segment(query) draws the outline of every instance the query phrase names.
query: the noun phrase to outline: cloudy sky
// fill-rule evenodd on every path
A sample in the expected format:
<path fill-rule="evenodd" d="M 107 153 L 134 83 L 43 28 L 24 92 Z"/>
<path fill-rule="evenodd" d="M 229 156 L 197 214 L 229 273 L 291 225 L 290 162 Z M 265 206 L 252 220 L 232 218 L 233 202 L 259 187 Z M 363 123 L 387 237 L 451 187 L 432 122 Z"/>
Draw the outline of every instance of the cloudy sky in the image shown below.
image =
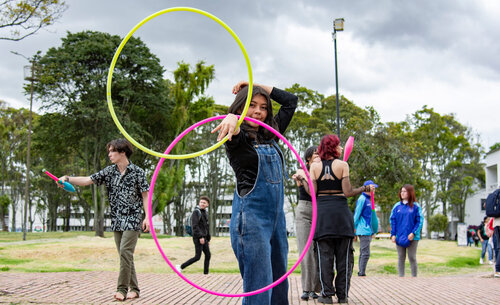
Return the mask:
<path fill-rule="evenodd" d="M 486 148 L 500 141 L 500 2 L 495 0 L 442 0 L 438 1 L 382 0 L 300 0 L 244 1 L 192 0 L 176 1 L 88 0 L 84 1 L 66 0 L 69 7 L 57 24 L 19 42 L 0 41 L 0 98 L 13 107 L 28 107 L 27 99 L 22 92 L 24 59 L 9 52 L 15 51 L 31 57 L 38 49 L 44 53 L 51 47 L 57 47 L 67 31 L 74 32 L 92 30 L 124 36 L 141 20 L 160 10 L 177 6 L 189 6 L 204 10 L 220 18 L 237 33 L 249 54 L 255 82 L 283 88 L 298 83 L 326 95 L 335 94 L 334 49 L 332 38 L 332 20 L 341 17 L 345 19 L 345 30 L 337 35 L 340 93 L 360 106 L 374 106 L 384 122 L 404 120 L 407 115 L 427 105 L 442 114 L 453 112 L 461 123 L 471 127 L 480 135 L 480 141 Z M 215 65 L 216 79 L 210 86 L 208 94 L 213 96 L 217 103 L 229 105 L 232 101 L 231 87 L 237 80 L 248 79 L 247 68 L 239 46 L 221 26 L 204 16 L 188 12 L 174 12 L 152 19 L 133 35 L 141 38 L 160 59 L 166 70 L 166 76 L 170 79 L 178 61 L 194 63 L 200 60 Z"/>

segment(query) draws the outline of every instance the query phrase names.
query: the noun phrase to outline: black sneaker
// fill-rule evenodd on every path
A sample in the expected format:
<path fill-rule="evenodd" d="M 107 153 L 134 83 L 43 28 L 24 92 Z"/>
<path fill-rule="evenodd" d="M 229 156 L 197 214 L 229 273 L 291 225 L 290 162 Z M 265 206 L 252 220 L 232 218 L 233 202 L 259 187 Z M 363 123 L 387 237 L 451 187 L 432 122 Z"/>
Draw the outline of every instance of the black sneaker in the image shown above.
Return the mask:
<path fill-rule="evenodd" d="M 330 297 L 324 296 L 319 296 L 318 301 L 319 303 L 328 304 L 333 304 L 333 301 L 331 295 Z"/>
<path fill-rule="evenodd" d="M 318 299 L 319 297 L 320 296 L 313 291 L 311 291 L 310 293 L 309 291 L 309 296 L 314 299 Z"/>
<path fill-rule="evenodd" d="M 303 291 L 303 293 L 301 297 L 302 300 L 307 300 L 305 301 L 309 300 L 309 292 L 307 291 Z"/>
<path fill-rule="evenodd" d="M 346 298 L 342 299 L 338 299 L 338 303 L 343 303 L 347 304 L 348 303 L 348 299 Z"/>

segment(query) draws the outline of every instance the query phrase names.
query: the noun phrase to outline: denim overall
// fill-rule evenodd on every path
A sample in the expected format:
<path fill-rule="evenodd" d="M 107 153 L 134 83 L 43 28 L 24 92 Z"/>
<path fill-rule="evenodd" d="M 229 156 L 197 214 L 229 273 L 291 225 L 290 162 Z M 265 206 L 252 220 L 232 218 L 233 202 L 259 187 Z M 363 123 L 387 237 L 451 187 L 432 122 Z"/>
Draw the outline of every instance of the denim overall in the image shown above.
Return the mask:
<path fill-rule="evenodd" d="M 287 262 L 288 246 L 285 217 L 283 209 L 284 199 L 283 175 L 284 171 L 282 160 L 278 152 L 279 148 L 273 140 L 271 144 L 253 144 L 259 158 L 258 172 L 254 187 L 249 193 L 242 197 L 235 191 L 232 207 L 232 214 L 230 224 L 231 245 L 238 261 L 241 275 L 243 279 L 243 288 L 244 292 L 254 291 L 270 284 L 286 273 L 287 269 Z M 267 291 L 243 299 L 243 305 L 288 305 L 288 281 L 286 279 L 278 285 Z"/>

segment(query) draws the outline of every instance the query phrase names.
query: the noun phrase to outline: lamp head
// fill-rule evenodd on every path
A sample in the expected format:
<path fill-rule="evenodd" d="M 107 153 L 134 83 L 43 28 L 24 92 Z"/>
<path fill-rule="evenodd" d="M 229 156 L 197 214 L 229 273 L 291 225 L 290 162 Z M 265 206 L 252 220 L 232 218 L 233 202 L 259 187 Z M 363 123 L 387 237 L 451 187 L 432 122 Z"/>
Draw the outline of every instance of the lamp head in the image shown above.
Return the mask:
<path fill-rule="evenodd" d="M 336 18 L 333 23 L 335 32 L 339 31 L 343 31 L 344 29 L 344 18 Z"/>

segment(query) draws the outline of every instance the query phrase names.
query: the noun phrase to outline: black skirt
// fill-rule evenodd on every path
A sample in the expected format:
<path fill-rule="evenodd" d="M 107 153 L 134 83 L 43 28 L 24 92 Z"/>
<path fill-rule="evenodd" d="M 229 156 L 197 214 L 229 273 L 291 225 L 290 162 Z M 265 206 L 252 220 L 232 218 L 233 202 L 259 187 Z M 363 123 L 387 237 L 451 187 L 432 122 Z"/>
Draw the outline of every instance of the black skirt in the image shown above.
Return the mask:
<path fill-rule="evenodd" d="M 325 238 L 354 238 L 354 226 L 353 215 L 348 205 L 346 196 L 317 196 L 317 222 L 314 237 L 315 240 L 319 240 Z"/>

